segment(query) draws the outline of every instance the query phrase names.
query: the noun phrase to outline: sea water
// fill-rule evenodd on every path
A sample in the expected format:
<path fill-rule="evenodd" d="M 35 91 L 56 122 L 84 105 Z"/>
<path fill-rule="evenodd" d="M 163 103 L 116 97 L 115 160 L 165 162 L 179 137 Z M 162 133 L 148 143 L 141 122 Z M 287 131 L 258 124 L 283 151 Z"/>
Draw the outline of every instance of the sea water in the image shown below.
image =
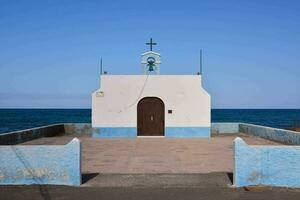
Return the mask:
<path fill-rule="evenodd" d="M 47 125 L 58 123 L 91 123 L 91 109 L 0 109 L 0 133 L 2 133 L 19 130 L 42 126 Z M 212 109 L 212 122 L 242 122 L 268 126 L 272 127 L 281 128 L 288 128 L 292 127 L 295 121 L 300 123 L 300 109 Z"/>

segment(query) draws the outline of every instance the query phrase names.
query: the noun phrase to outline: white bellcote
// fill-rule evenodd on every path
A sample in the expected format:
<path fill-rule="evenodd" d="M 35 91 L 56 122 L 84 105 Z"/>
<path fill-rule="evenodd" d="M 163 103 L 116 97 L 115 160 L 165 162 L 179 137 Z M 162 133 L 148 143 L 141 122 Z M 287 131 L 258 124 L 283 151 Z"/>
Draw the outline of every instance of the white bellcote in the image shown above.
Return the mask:
<path fill-rule="evenodd" d="M 160 71 L 161 57 L 159 53 L 152 51 L 152 46 L 158 44 L 153 42 L 152 43 L 152 38 L 151 38 L 149 43 L 146 43 L 146 45 L 150 45 L 150 51 L 148 51 L 142 54 L 141 59 L 141 64 L 143 69 L 143 73 L 146 74 L 160 74 Z"/>

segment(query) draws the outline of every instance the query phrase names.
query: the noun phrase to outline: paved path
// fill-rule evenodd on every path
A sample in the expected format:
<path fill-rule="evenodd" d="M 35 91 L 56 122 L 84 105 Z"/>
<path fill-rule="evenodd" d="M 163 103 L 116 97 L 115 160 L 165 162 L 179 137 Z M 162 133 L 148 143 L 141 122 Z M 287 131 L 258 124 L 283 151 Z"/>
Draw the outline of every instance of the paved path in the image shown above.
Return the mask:
<path fill-rule="evenodd" d="M 236 135 L 229 136 L 217 136 L 210 139 L 181 139 L 159 138 L 116 139 L 96 139 L 85 136 L 79 138 L 82 142 L 82 169 L 84 173 L 126 173 L 130 174 L 135 173 L 198 173 L 221 172 L 233 172 L 233 141 Z M 58 137 L 42 138 L 24 143 L 26 144 L 64 144 L 71 140 L 74 136 L 62 136 Z M 245 135 L 239 135 L 249 144 L 269 144 L 273 145 L 277 143 L 256 137 L 252 137 Z"/>
<path fill-rule="evenodd" d="M 284 200 L 282 199 L 296 200 L 300 200 L 300 190 L 295 190 L 283 188 L 270 188 L 266 187 L 246 188 L 234 188 L 227 185 L 231 182 L 226 173 L 212 173 L 208 174 L 180 174 L 158 175 L 153 174 L 143 175 L 134 174 L 130 175 L 118 175 L 114 174 L 98 175 L 87 182 L 94 182 L 99 183 L 95 186 L 90 186 L 85 184 L 80 187 L 54 186 L 41 186 L 37 185 L 27 186 L 0 186 L 0 200 L 17 200 L 21 199 L 36 200 L 66 199 L 77 200 L 87 199 L 90 200 L 97 199 L 105 200 L 107 199 L 137 200 L 141 199 L 146 200 L 154 199 L 171 200 L 181 199 L 188 200 L 192 199 L 199 200 L 222 200 L 226 199 L 235 200 L 249 200 L 253 199 L 258 200 Z"/>

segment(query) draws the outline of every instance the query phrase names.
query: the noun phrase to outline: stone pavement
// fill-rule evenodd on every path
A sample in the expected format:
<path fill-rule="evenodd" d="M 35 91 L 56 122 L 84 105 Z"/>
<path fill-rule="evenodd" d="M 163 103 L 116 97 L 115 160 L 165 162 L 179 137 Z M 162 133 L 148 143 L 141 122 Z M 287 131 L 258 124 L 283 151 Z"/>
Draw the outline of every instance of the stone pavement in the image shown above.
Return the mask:
<path fill-rule="evenodd" d="M 82 173 L 119 173 L 123 174 L 146 173 L 198 173 L 221 172 L 233 172 L 233 141 L 237 135 L 227 135 L 225 136 L 214 136 L 210 139 L 156 138 L 119 139 L 109 139 L 91 138 L 87 136 L 79 137 L 82 142 Z M 73 135 L 43 138 L 30 141 L 22 144 L 65 144 L 71 140 L 74 136 Z M 277 143 L 260 138 L 239 134 L 238 136 L 244 139 L 246 143 L 255 145 L 263 144 L 276 145 Z"/>

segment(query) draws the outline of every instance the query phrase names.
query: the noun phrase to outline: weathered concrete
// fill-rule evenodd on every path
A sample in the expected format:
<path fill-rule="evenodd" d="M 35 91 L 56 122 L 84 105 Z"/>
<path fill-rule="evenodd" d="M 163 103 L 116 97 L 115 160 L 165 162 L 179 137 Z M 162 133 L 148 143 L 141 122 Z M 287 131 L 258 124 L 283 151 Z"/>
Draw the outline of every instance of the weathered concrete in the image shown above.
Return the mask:
<path fill-rule="evenodd" d="M 67 123 L 63 124 L 64 126 L 64 133 L 66 134 L 79 135 L 77 136 L 86 135 L 92 135 L 93 129 L 94 128 L 92 128 L 90 123 Z"/>
<path fill-rule="evenodd" d="M 51 146 L 47 145 L 36 145 L 32 146 L 28 145 L 27 146 L 21 145 L 10 145 L 0 146 L 0 185 L 10 185 L 47 184 L 70 185 L 81 185 L 81 165 L 80 142 L 76 137 L 72 141 L 65 145 L 55 145 Z"/>
<path fill-rule="evenodd" d="M 241 138 L 237 138 L 234 140 L 235 156 L 234 185 L 238 187 L 254 185 L 265 185 L 272 186 L 291 187 L 295 187 L 300 188 L 300 146 L 268 146 L 264 145 L 256 146 L 250 146 L 245 143 Z"/>
<path fill-rule="evenodd" d="M 236 135 L 228 135 L 224 136 L 217 136 L 210 139 L 190 139 L 184 138 L 180 139 L 162 138 L 148 138 L 126 139 L 100 139 L 87 136 L 80 137 L 82 144 L 82 171 L 86 173 L 198 173 L 221 172 L 232 172 L 234 164 L 233 159 L 233 141 Z M 24 143 L 25 144 L 65 144 L 73 137 L 71 136 L 66 136 L 46 138 L 42 138 Z M 273 145 L 277 143 L 260 138 L 247 135 L 241 135 L 249 144 L 268 144 Z"/>
<path fill-rule="evenodd" d="M 266 139 L 280 142 L 286 144 L 296 145 L 300 145 L 300 132 L 292 131 L 281 129 L 274 128 L 256 125 L 243 123 L 240 123 L 239 126 L 239 132 L 256 136 L 261 137 Z"/>
<path fill-rule="evenodd" d="M 11 132 L 0 134 L 0 145 L 11 145 L 18 144 L 39 138 L 46 137 L 51 137 L 61 135 L 74 135 L 78 136 L 87 135 L 92 135 L 93 131 L 94 131 L 90 123 L 67 123 L 63 124 L 56 124 L 34 128 L 23 130 Z"/>
<path fill-rule="evenodd" d="M 0 145 L 9 145 L 18 144 L 23 142 L 28 141 L 39 138 L 44 137 L 50 137 L 58 135 L 64 133 L 64 125 L 62 124 L 56 124 L 52 125 L 35 128 L 18 131 L 11 132 L 2 134 L 0 134 Z"/>
<path fill-rule="evenodd" d="M 236 134 L 240 132 L 239 129 L 239 123 L 212 123 L 211 126 L 211 134 Z"/>
<path fill-rule="evenodd" d="M 208 186 L 220 186 L 218 187 L 227 186 L 231 186 L 232 184 L 231 175 L 223 172 L 218 172 L 216 173 L 199 174 L 195 173 L 183 174 L 174 173 L 144 174 L 98 174 L 86 182 L 85 181 L 83 186 L 96 187 L 102 188 L 103 187 L 109 188 L 110 187 L 121 187 L 125 188 L 136 187 L 153 187 L 151 188 L 158 187 L 200 187 L 205 185 Z"/>
<path fill-rule="evenodd" d="M 1 200 L 17 200 L 21 199 L 36 200 L 65 199 L 80 200 L 84 199 L 93 200 L 91 199 L 100 200 L 112 199 L 133 200 L 137 199 L 150 200 L 154 199 L 169 200 L 179 199 L 190 200 L 194 199 L 209 200 L 222 200 L 226 199 L 235 200 L 266 200 L 280 200 L 284 199 L 293 200 L 300 200 L 300 194 L 299 190 L 283 188 L 271 188 L 267 187 L 251 188 L 236 188 L 227 186 L 231 184 L 226 173 L 212 173 L 208 174 L 196 174 L 176 175 L 172 174 L 156 175 L 135 175 L 130 174 L 126 175 L 106 174 L 104 175 L 100 174 L 96 177 L 92 177 L 83 187 L 55 186 L 40 186 L 36 185 L 32 186 L 0 186 L 0 194 Z M 93 185 L 88 183 L 93 181 Z"/>

